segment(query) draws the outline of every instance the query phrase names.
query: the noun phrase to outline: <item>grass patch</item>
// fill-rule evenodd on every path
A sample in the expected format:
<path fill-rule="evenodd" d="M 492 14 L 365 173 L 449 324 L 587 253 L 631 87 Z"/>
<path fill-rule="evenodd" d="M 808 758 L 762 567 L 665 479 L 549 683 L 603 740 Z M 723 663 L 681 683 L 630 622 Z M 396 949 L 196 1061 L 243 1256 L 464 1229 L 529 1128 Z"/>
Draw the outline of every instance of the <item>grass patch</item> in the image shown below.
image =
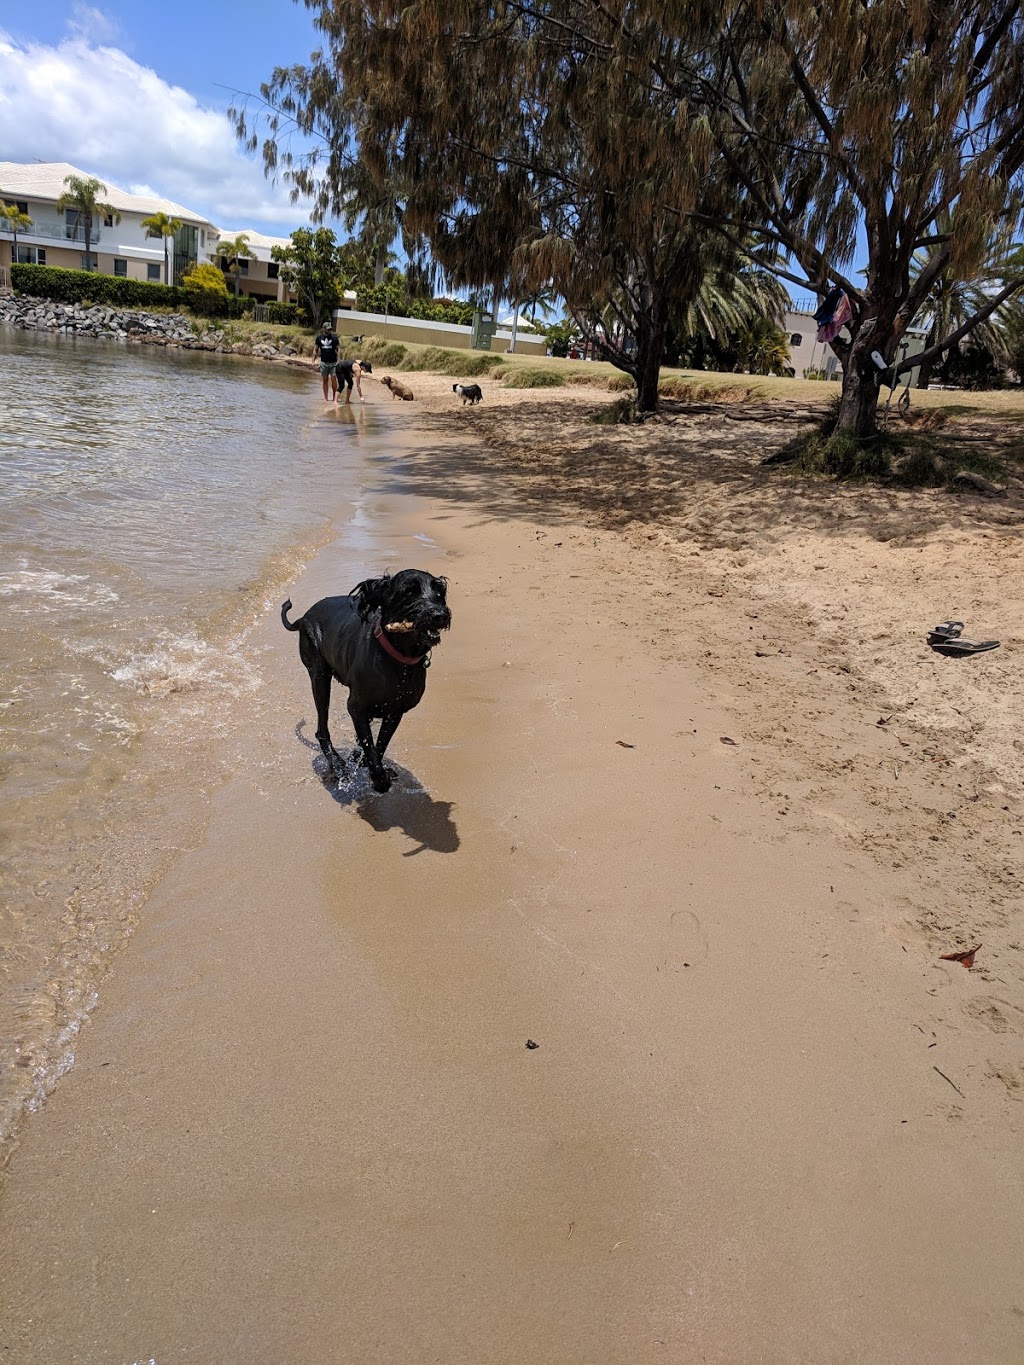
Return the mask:
<path fill-rule="evenodd" d="M 501 367 L 500 376 L 505 387 L 516 389 L 532 389 L 564 386 L 565 381 L 563 375 L 554 371 L 537 367 Z"/>
<path fill-rule="evenodd" d="M 613 374 L 607 381 L 606 386 L 607 391 L 614 393 L 635 390 L 636 386 L 635 380 L 631 375 L 624 373 Z"/>
<path fill-rule="evenodd" d="M 388 342 L 381 338 L 371 337 L 360 343 L 355 343 L 352 337 L 345 337 L 343 341 L 344 359 L 367 359 L 374 365 L 391 368 L 398 367 L 405 359 L 408 353 L 407 348 L 400 343 Z"/>
<path fill-rule="evenodd" d="M 760 395 L 757 386 L 716 385 L 696 382 L 677 376 L 670 376 L 660 381 L 658 389 L 660 397 L 677 399 L 694 403 L 713 403 L 732 404 L 744 402 Z"/>
<path fill-rule="evenodd" d="M 924 487 L 952 488 L 955 475 L 962 471 L 975 473 L 995 484 L 1006 482 L 1007 465 L 995 455 L 957 441 L 956 436 L 943 431 L 947 417 L 934 411 L 911 418 L 910 423 L 882 428 L 875 437 L 862 439 L 836 429 L 840 400 L 837 394 L 830 402 L 818 424 L 809 432 L 803 431 L 777 453 L 772 462 L 786 465 L 792 473 L 802 476 L 823 476 L 842 480 L 863 479 L 887 482 L 891 485 L 906 488 Z"/>
<path fill-rule="evenodd" d="M 631 396 L 624 396 L 593 413 L 588 420 L 597 425 L 622 425 L 634 423 L 636 419 L 636 405 L 635 398 Z"/>
<path fill-rule="evenodd" d="M 400 369 L 412 372 L 430 372 L 449 375 L 459 378 L 478 377 L 497 370 L 503 363 L 502 357 L 496 354 L 473 352 L 432 346 L 410 353 L 402 360 Z"/>

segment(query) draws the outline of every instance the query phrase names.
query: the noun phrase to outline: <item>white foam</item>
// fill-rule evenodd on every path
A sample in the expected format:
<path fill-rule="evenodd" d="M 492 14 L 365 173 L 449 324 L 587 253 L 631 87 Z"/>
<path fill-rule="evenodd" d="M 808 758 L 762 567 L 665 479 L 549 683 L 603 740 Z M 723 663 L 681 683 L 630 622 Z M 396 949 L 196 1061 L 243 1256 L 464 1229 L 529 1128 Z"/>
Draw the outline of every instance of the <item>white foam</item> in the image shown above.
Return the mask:
<path fill-rule="evenodd" d="M 10 610 L 24 612 L 65 610 L 71 607 L 95 608 L 119 602 L 119 595 L 104 584 L 92 582 L 88 575 L 68 575 L 55 570 L 33 570 L 23 568 L 16 572 L 0 574 L 0 597 L 29 599 L 23 602 L 16 600 L 10 604 Z"/>

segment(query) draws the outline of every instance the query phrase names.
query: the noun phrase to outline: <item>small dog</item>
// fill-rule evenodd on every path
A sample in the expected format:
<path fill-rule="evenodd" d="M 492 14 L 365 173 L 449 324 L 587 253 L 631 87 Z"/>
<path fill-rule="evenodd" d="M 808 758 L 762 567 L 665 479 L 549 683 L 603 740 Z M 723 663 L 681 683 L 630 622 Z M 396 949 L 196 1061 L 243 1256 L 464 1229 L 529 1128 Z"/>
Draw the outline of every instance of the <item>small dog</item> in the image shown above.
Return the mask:
<path fill-rule="evenodd" d="M 399 381 L 387 376 L 383 376 L 380 382 L 391 391 L 393 398 L 397 398 L 406 401 L 414 401 L 414 393 Z"/>
<path fill-rule="evenodd" d="M 440 632 L 451 627 L 451 613 L 447 603 L 447 579 L 409 568 L 395 574 L 361 581 L 348 596 L 323 598 L 294 623 L 289 621 L 290 599 L 281 606 L 282 621 L 287 630 L 300 632 L 299 653 L 310 677 L 318 724 L 316 736 L 333 775 L 342 776 L 346 766 L 331 742 L 328 721 L 332 678 L 349 688 L 348 709 L 375 790 L 385 792 L 391 787 L 391 777 L 383 763 L 384 753 L 405 712 L 415 708 L 424 694 L 428 652 L 440 642 Z M 376 741 L 370 728 L 373 718 L 381 721 Z"/>
<path fill-rule="evenodd" d="M 467 402 L 473 405 L 482 401 L 482 391 L 480 385 L 475 383 L 466 385 L 457 383 L 452 385 L 453 393 L 463 398 L 463 407 Z"/>

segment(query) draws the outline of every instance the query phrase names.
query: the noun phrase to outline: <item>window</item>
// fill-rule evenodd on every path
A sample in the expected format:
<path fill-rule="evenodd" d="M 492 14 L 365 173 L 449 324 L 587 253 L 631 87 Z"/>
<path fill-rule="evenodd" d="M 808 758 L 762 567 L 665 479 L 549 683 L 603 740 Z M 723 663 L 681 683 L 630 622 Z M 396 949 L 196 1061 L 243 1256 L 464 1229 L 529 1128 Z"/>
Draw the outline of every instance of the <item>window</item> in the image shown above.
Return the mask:
<path fill-rule="evenodd" d="M 268 279 L 277 280 L 279 277 L 280 262 L 269 262 L 267 267 Z"/>
<path fill-rule="evenodd" d="M 70 238 L 76 233 L 80 225 L 80 215 L 78 210 L 68 209 L 65 212 L 66 235 Z"/>
<path fill-rule="evenodd" d="M 103 222 L 106 227 L 114 227 L 114 219 L 112 214 L 104 215 Z"/>
<path fill-rule="evenodd" d="M 114 258 L 113 265 L 113 272 L 116 277 L 126 278 L 128 273 L 127 269 L 128 263 L 126 259 Z"/>
<path fill-rule="evenodd" d="M 249 271 L 249 260 L 245 258 L 239 258 L 238 263 L 240 275 L 248 275 Z"/>
<path fill-rule="evenodd" d="M 90 252 L 89 257 L 84 254 L 81 257 L 81 264 L 80 268 L 84 271 L 92 271 L 98 269 L 98 258 Z"/>
<path fill-rule="evenodd" d="M 45 265 L 46 261 L 46 253 L 45 249 L 31 246 L 23 246 L 19 244 L 17 251 L 17 258 L 16 263 L 23 264 L 32 264 Z"/>
<path fill-rule="evenodd" d="M 159 282 L 161 278 L 161 267 L 159 263 L 147 263 L 147 280 L 153 282 Z"/>
<path fill-rule="evenodd" d="M 18 211 L 27 215 L 29 212 L 28 201 L 15 201 L 15 206 Z"/>
<path fill-rule="evenodd" d="M 801 345 L 802 341 L 802 334 L 795 333 L 790 335 L 790 347 L 797 347 Z"/>

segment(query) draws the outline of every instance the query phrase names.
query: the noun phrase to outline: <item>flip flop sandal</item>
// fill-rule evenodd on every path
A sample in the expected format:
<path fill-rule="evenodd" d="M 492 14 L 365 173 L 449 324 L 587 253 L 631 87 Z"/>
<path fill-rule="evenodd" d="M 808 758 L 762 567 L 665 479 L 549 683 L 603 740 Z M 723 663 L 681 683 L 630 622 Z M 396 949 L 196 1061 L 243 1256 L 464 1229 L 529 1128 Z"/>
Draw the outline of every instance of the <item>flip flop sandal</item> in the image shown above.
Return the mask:
<path fill-rule="evenodd" d="M 940 623 L 932 629 L 927 639 L 930 644 L 936 641 L 959 637 L 964 627 L 963 621 L 949 620 Z"/>
<path fill-rule="evenodd" d="M 941 638 L 934 641 L 929 641 L 934 651 L 949 656 L 959 656 L 990 651 L 999 647 L 1000 642 L 993 640 L 975 642 L 959 638 Z"/>

